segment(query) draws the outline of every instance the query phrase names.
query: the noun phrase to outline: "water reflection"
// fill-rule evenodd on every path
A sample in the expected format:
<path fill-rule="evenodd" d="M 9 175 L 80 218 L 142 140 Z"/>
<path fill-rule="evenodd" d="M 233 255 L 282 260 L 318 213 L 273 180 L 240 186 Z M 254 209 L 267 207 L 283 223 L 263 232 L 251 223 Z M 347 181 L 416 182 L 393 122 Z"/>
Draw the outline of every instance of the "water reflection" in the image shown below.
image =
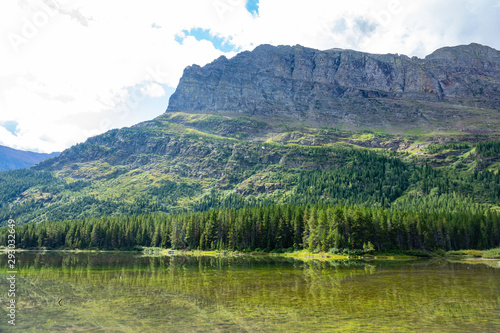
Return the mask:
<path fill-rule="evenodd" d="M 383 331 L 387 330 L 463 331 L 493 332 L 500 330 L 500 270 L 484 265 L 473 265 L 436 260 L 402 262 L 356 261 L 303 261 L 287 258 L 265 256 L 207 257 L 148 257 L 127 253 L 18 253 L 18 331 L 29 332 L 61 331 L 126 332 L 266 331 L 274 332 L 333 331 Z M 6 276 L 0 276 L 0 290 L 6 290 Z M 0 256 L 0 265 L 6 268 L 7 256 Z M 0 330 L 7 330 L 5 321 L 0 323 Z M 56 303 L 63 297 L 62 307 Z"/>

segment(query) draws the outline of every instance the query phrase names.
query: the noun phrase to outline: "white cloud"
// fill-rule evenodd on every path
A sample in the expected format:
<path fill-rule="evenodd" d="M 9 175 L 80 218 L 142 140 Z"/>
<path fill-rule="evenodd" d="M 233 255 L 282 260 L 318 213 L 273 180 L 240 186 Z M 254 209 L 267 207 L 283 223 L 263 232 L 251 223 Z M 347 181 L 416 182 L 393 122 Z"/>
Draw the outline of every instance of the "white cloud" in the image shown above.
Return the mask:
<path fill-rule="evenodd" d="M 141 92 L 145 95 L 151 97 L 160 97 L 164 95 L 165 93 L 163 87 L 156 83 L 152 82 L 141 88 Z"/>
<path fill-rule="evenodd" d="M 258 17 L 245 10 L 245 0 L 138 1 L 56 0 L 0 1 L 0 121 L 15 121 L 19 123 L 17 137 L 0 126 L 0 144 L 46 152 L 63 149 L 92 135 L 98 134 L 110 128 L 130 125 L 162 113 L 167 105 L 166 90 L 176 87 L 184 68 L 194 63 L 204 65 L 223 54 L 208 41 L 186 36 L 181 46 L 174 37 L 193 28 L 209 29 L 212 34 L 225 38 L 231 37 L 231 43 L 243 50 L 250 50 L 261 43 L 301 45 L 322 49 L 337 47 L 380 53 L 402 53 L 421 57 L 442 46 L 478 42 L 500 49 L 499 20 L 500 8 L 496 0 L 465 0 L 379 1 L 359 0 L 343 1 L 321 0 L 300 1 L 284 0 L 260 0 Z"/>

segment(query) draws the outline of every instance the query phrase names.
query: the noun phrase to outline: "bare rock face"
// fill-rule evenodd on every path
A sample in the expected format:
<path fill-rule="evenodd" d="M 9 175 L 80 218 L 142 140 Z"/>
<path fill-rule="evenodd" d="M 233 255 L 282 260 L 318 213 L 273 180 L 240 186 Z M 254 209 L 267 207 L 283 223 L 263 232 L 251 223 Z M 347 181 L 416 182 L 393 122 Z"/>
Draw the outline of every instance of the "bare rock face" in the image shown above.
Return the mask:
<path fill-rule="evenodd" d="M 418 121 L 411 116 L 430 118 L 439 122 L 439 110 L 429 115 L 414 102 L 434 102 L 440 105 L 455 105 L 480 107 L 496 109 L 500 107 L 500 52 L 489 47 L 475 44 L 441 48 L 423 59 L 393 54 L 379 55 L 348 50 L 334 49 L 322 51 L 300 46 L 278 46 L 262 45 L 250 52 L 245 51 L 230 59 L 222 57 L 203 67 L 195 65 L 186 68 L 175 93 L 171 96 L 167 111 L 226 111 L 265 115 L 297 115 L 317 117 L 321 114 L 328 114 L 344 122 L 350 122 L 344 118 L 351 116 L 350 121 L 356 122 L 356 118 L 363 117 L 384 125 L 384 117 L 395 112 L 401 116 L 401 112 L 394 107 L 394 103 L 402 103 L 407 114 L 402 117 L 410 121 Z M 370 100 L 375 100 L 384 107 L 374 107 Z M 378 117 L 373 115 L 377 110 L 381 113 Z"/>

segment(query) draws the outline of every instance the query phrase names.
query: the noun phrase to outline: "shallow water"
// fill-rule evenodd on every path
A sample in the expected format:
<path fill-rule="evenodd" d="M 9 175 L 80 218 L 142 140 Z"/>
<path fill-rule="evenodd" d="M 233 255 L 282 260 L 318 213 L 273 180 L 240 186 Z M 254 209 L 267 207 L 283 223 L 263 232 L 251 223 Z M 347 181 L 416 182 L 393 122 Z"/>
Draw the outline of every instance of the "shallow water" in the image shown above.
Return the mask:
<path fill-rule="evenodd" d="M 146 257 L 131 253 L 39 253 L 25 252 L 18 254 L 16 290 L 16 327 L 7 324 L 6 307 L 8 286 L 6 255 L 0 255 L 0 291 L 2 307 L 0 321 L 0 332 L 309 332 L 334 332 L 339 331 L 382 332 L 500 332 L 500 266 L 498 261 L 482 264 L 436 260 L 394 261 L 302 261 L 290 258 L 241 256 L 237 257 Z"/>

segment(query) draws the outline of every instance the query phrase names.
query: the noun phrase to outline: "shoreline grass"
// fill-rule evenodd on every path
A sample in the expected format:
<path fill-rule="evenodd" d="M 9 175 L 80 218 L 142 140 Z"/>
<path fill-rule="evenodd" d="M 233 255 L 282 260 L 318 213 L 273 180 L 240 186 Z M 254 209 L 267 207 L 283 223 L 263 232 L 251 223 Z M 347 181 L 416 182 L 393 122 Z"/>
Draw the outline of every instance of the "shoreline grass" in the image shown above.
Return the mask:
<path fill-rule="evenodd" d="M 451 251 L 437 250 L 433 252 L 416 250 L 402 250 L 376 251 L 357 254 L 322 252 L 312 252 L 308 250 L 297 250 L 287 249 L 271 251 L 259 250 L 261 249 L 243 251 L 225 250 L 180 250 L 151 247 L 136 247 L 132 249 L 116 249 L 112 250 L 94 249 L 49 249 L 45 248 L 37 249 L 24 249 L 16 248 L 15 252 L 52 252 L 85 253 L 122 252 L 169 255 L 216 256 L 240 256 L 253 255 L 276 256 L 288 257 L 302 259 L 338 260 L 349 259 L 370 259 L 393 260 L 402 260 L 424 258 L 453 259 L 474 260 L 500 260 L 500 247 L 487 250 L 455 250 Z M 10 249 L 4 246 L 0 246 L 0 252 L 6 252 Z"/>

